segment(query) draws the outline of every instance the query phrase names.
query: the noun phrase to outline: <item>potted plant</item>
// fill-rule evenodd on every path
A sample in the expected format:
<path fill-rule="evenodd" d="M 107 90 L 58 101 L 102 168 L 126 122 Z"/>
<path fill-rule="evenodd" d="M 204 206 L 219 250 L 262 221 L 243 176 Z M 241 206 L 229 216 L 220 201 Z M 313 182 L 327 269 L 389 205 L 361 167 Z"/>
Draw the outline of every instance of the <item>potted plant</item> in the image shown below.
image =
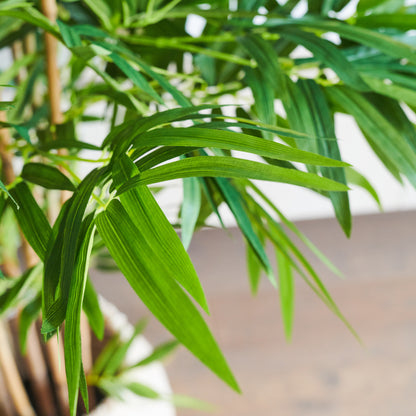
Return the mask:
<path fill-rule="evenodd" d="M 96 333 L 102 332 L 100 307 L 87 273 L 93 257 L 110 255 L 139 297 L 176 339 L 237 392 L 239 387 L 202 315 L 209 310 L 200 282 L 186 251 L 195 229 L 202 227 L 211 215 L 221 220 L 219 205 L 229 207 L 247 244 L 247 255 L 251 289 L 255 294 L 263 271 L 279 292 L 286 335 L 290 338 L 294 303 L 293 279 L 296 272 L 341 320 L 354 332 L 296 243 L 300 240 L 329 266 L 333 266 L 260 189 L 253 180 L 276 181 L 304 187 L 328 199 L 347 237 L 352 229 L 347 184 L 363 186 L 378 201 L 377 194 L 365 178 L 342 159 L 335 134 L 334 115 L 338 112 L 352 115 L 376 155 L 398 181 L 405 177 L 415 186 L 416 138 L 412 117 L 416 102 L 413 77 L 416 60 L 413 44 L 414 8 L 400 1 L 359 1 L 356 10 L 351 1 L 321 0 L 276 2 L 263 0 L 201 2 L 197 1 L 85 0 L 39 1 L 7 0 L 0 3 L 0 42 L 2 51 L 13 56 L 0 75 L 3 92 L 0 129 L 2 258 L 5 287 L 0 301 L 3 313 L 12 304 L 21 309 L 20 331 L 25 335 L 30 323 L 41 313 L 41 332 L 53 351 L 64 344 L 70 415 L 76 414 L 79 389 L 87 397 L 81 346 L 82 309 Z M 182 242 L 156 200 L 160 187 L 153 186 L 174 179 L 182 179 L 183 189 L 179 219 Z M 277 278 L 264 247 L 269 243 L 276 249 Z M 195 34 L 190 26 L 190 16 L 199 16 Z M 19 261 L 27 271 L 14 279 Z M 56 336 L 64 326 L 63 342 L 56 345 Z M 249 100 L 239 101 L 242 91 L 248 92 Z M 223 103 L 239 104 L 234 112 Z M 76 166 L 81 162 L 89 166 L 80 172 Z M 298 54 L 300 46 L 309 53 Z"/>

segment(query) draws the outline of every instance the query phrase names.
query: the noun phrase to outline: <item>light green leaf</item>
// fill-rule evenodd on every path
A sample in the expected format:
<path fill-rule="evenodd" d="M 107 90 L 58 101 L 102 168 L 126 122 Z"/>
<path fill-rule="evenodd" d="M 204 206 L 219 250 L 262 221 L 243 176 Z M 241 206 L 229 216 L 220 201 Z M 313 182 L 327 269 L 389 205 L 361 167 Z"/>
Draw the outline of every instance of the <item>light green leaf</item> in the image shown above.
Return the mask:
<path fill-rule="evenodd" d="M 376 191 L 369 181 L 361 174 L 356 170 L 352 168 L 346 168 L 346 174 L 347 182 L 351 184 L 356 185 L 362 188 L 368 192 L 370 196 L 374 199 L 378 206 L 381 211 L 382 209 L 381 202 L 378 195 Z"/>
<path fill-rule="evenodd" d="M 347 191 L 348 189 L 345 185 L 317 175 L 291 169 L 287 169 L 263 164 L 258 162 L 228 157 L 209 156 L 203 156 L 199 157 L 194 157 L 181 160 L 148 170 L 135 176 L 121 186 L 118 193 L 121 194 L 139 185 L 146 185 L 174 179 L 189 177 L 209 177 L 248 178 L 262 180 L 281 182 L 315 189 L 335 191 Z"/>
<path fill-rule="evenodd" d="M 183 245 L 186 251 L 188 250 L 195 228 L 199 216 L 201 205 L 201 192 L 199 180 L 196 178 L 183 178 L 183 200 L 181 210 L 181 236 Z"/>
<path fill-rule="evenodd" d="M 141 234 L 124 208 L 117 200 L 113 200 L 104 212 L 98 215 L 96 219 L 97 227 L 101 236 L 120 269 L 132 287 L 149 309 L 173 335 L 216 374 L 238 392 L 238 386 L 205 322 L 194 305 L 176 282 L 171 279 L 166 279 L 157 260 L 158 256 L 145 241 L 138 241 L 136 236 Z"/>
<path fill-rule="evenodd" d="M 149 387 L 141 383 L 137 382 L 129 382 L 125 384 L 124 385 L 124 386 L 135 394 L 139 396 L 144 397 L 150 399 L 155 399 L 159 398 L 160 395 L 156 391 Z"/>
<path fill-rule="evenodd" d="M 294 309 L 294 284 L 291 264 L 278 248 L 276 250 L 276 254 L 278 267 L 279 289 L 280 304 L 285 333 L 287 340 L 291 340 L 292 333 Z"/>
<path fill-rule="evenodd" d="M 225 149 L 242 151 L 276 159 L 294 161 L 298 162 L 324 166 L 346 166 L 344 162 L 337 161 L 323 156 L 301 150 L 255 136 L 229 131 L 208 129 L 201 127 L 175 128 L 171 127 L 167 127 L 162 129 L 154 129 L 139 136 L 133 143 L 134 147 L 164 146 L 207 147 L 215 147 Z"/>
<path fill-rule="evenodd" d="M 135 326 L 134 330 L 132 334 L 127 341 L 123 342 L 118 342 L 117 348 L 114 348 L 111 355 L 106 362 L 101 372 L 101 375 L 106 377 L 113 376 L 117 371 L 121 369 L 123 361 L 131 345 L 137 336 L 142 333 L 147 324 L 147 319 L 141 319 Z"/>
<path fill-rule="evenodd" d="M 172 353 L 179 345 L 178 341 L 174 340 L 173 341 L 169 341 L 162 344 L 156 347 L 153 352 L 146 357 L 130 367 L 128 369 L 140 366 L 144 366 L 149 364 L 155 361 L 160 361 L 168 355 Z"/>
<path fill-rule="evenodd" d="M 139 241 L 146 242 L 157 255 L 160 263 L 159 267 L 161 272 L 165 274 L 165 279 L 170 278 L 177 281 L 200 305 L 208 313 L 208 307 L 202 287 L 191 261 L 182 244 L 176 232 L 157 203 L 154 197 L 150 191 L 146 186 L 141 186 L 127 192 L 120 196 L 120 200 L 126 210 L 140 232 L 135 238 Z M 127 156 L 123 155 L 118 160 L 114 167 L 114 173 L 113 177 L 116 188 L 128 181 L 130 177 L 139 173 L 139 171 Z"/>

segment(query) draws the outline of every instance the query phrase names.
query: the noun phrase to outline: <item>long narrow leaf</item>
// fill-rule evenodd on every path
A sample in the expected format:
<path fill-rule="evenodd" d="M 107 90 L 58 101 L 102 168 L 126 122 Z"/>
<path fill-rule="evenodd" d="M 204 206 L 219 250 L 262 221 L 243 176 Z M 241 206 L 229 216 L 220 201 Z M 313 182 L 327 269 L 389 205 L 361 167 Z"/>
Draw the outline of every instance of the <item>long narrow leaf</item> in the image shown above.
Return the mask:
<path fill-rule="evenodd" d="M 70 415 L 75 416 L 77 408 L 79 385 L 81 376 L 82 360 L 80 323 L 82 307 L 89 266 L 89 260 L 92 248 L 94 233 L 93 214 L 86 218 L 84 225 L 85 232 L 81 233 L 82 239 L 82 243 L 77 258 L 68 298 L 68 306 L 66 311 L 65 330 L 64 344 L 65 358 L 65 366 L 68 388 Z"/>
<path fill-rule="evenodd" d="M 238 392 L 238 386 L 207 326 L 196 308 L 177 283 L 170 279 L 165 279 L 159 267 L 157 254 L 153 253 L 150 247 L 143 242 L 137 241 L 136 236 L 140 233 L 121 204 L 114 199 L 108 206 L 106 211 L 97 216 L 96 221 L 98 230 L 110 252 L 128 281 L 137 294 L 152 312 L 171 333 L 216 374 Z"/>
<path fill-rule="evenodd" d="M 208 312 L 208 307 L 202 287 L 191 261 L 182 244 L 177 234 L 159 206 L 150 191 L 146 186 L 141 186 L 127 192 L 120 196 L 120 200 L 126 210 L 134 222 L 137 228 L 141 232 L 135 237 L 139 241 L 148 244 L 157 255 L 160 263 L 160 270 L 164 272 L 166 278 L 171 278 L 181 284 L 188 292 L 201 306 L 204 310 Z M 139 171 L 127 156 L 119 158 L 118 162 L 114 168 L 114 181 L 117 188 L 131 178 L 131 176 L 137 175 Z"/>
<path fill-rule="evenodd" d="M 249 178 L 263 180 L 280 182 L 312 188 L 324 190 L 337 191 L 345 191 L 349 189 L 346 186 L 337 182 L 309 173 L 267 165 L 257 162 L 227 157 L 209 156 L 202 156 L 189 158 L 157 167 L 146 171 L 133 177 L 122 186 L 120 188 L 118 193 L 121 194 L 139 185 L 145 185 L 175 179 L 189 177 L 217 177 L 240 178 Z"/>
<path fill-rule="evenodd" d="M 143 134 L 132 144 L 136 147 L 163 146 L 208 147 L 214 147 L 232 150 L 236 150 L 253 153 L 262 156 L 285 160 L 324 166 L 345 166 L 344 162 L 337 161 L 323 156 L 307 152 L 281 144 L 250 135 L 229 131 L 217 130 L 195 127 L 187 128 L 172 128 L 156 129 Z"/>

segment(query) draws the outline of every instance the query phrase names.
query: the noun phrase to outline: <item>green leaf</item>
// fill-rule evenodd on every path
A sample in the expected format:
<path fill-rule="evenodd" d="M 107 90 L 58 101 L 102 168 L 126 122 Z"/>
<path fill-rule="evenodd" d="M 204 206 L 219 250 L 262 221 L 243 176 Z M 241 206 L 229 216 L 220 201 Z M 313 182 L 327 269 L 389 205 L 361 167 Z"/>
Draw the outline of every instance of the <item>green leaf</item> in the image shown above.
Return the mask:
<path fill-rule="evenodd" d="M 133 143 L 133 147 L 170 146 L 199 147 L 215 147 L 225 149 L 242 151 L 276 159 L 294 161 L 298 162 L 324 166 L 345 166 L 345 163 L 322 156 L 294 148 L 268 140 L 254 136 L 236 132 L 197 127 L 179 128 L 168 127 L 161 129 L 155 129 L 147 132 L 139 136 Z"/>
<path fill-rule="evenodd" d="M 344 185 L 326 178 L 323 178 L 317 175 L 291 169 L 287 169 L 263 164 L 258 162 L 228 157 L 208 156 L 201 156 L 184 159 L 154 168 L 141 173 L 133 177 L 120 187 L 118 194 L 121 194 L 139 185 L 145 185 L 175 179 L 189 177 L 209 177 L 248 178 L 271 181 L 281 182 L 315 189 L 335 191 L 345 191 L 349 189 Z"/>
<path fill-rule="evenodd" d="M 45 297 L 45 301 L 43 317 L 42 333 L 53 332 L 63 321 L 65 317 L 72 277 L 74 270 L 75 263 L 78 253 L 78 243 L 81 230 L 82 220 L 88 203 L 94 188 L 106 177 L 107 168 L 92 170 L 80 184 L 67 204 L 67 212 L 61 223 L 56 237 L 52 244 L 51 252 L 55 252 L 60 258 L 59 263 L 45 263 L 45 272 L 44 285 L 50 285 L 52 289 L 57 279 L 60 285 L 60 292 L 58 296 L 55 300 Z"/>
<path fill-rule="evenodd" d="M 356 185 L 362 188 L 367 191 L 370 196 L 374 199 L 378 206 L 381 211 L 382 208 L 381 202 L 378 195 L 376 191 L 369 181 L 361 174 L 352 168 L 346 168 L 346 175 L 348 183 Z"/>
<path fill-rule="evenodd" d="M 287 259 L 285 255 L 282 254 L 280 250 L 276 249 L 276 254 L 278 267 L 279 287 L 279 291 L 281 310 L 285 333 L 287 340 L 290 340 L 292 335 L 294 307 L 294 284 L 291 264 Z"/>
<path fill-rule="evenodd" d="M 296 95 L 299 114 L 305 120 L 310 120 L 310 123 L 305 123 L 303 127 L 305 132 L 316 137 L 335 137 L 335 129 L 333 115 L 331 114 L 327 100 L 321 88 L 312 80 L 299 80 L 297 86 L 298 91 Z M 333 205 L 337 219 L 348 237 L 351 232 L 351 214 L 348 193 L 329 192 L 329 196 Z M 317 149 L 320 154 L 337 160 L 341 160 L 341 156 L 337 141 L 321 141 L 317 140 Z M 320 169 L 324 177 L 346 184 L 346 178 L 343 168 L 335 168 L 321 167 Z M 308 113 L 310 118 L 306 117 Z"/>
<path fill-rule="evenodd" d="M 0 9 L 0 16 L 8 16 L 22 20 L 46 31 L 57 37 L 60 35 L 57 26 L 51 23 L 51 21 L 36 9 L 32 7 L 26 7 L 23 9 Z"/>
<path fill-rule="evenodd" d="M 173 341 L 169 341 L 162 344 L 156 347 L 153 352 L 146 357 L 130 367 L 128 369 L 140 366 L 144 366 L 149 364 L 155 361 L 160 361 L 168 355 L 172 353 L 179 345 L 178 341 L 174 340 Z"/>
<path fill-rule="evenodd" d="M 259 119 L 265 123 L 272 125 L 276 123 L 276 117 L 274 107 L 274 96 L 273 85 L 263 77 L 262 71 L 248 68 L 246 70 L 246 75 L 244 80 L 250 87 L 253 93 L 255 110 Z M 263 136 L 267 139 L 273 139 L 271 132 L 265 132 Z"/>
<path fill-rule="evenodd" d="M 151 247 L 144 241 L 138 241 L 137 236 L 141 234 L 124 208 L 117 200 L 113 200 L 104 212 L 98 215 L 96 219 L 97 227 L 101 236 L 120 269 L 134 290 L 157 319 L 182 343 L 198 358 L 216 374 L 233 388 L 239 392 L 238 386 L 226 362 L 208 328 L 195 306 L 176 282 L 171 279 L 166 279 L 158 261 L 158 253 L 154 253 Z"/>
<path fill-rule="evenodd" d="M 251 223 L 246 211 L 244 200 L 236 188 L 225 178 L 217 178 L 216 182 L 226 202 L 233 214 L 239 227 L 246 239 L 253 249 L 263 268 L 266 272 L 271 284 L 276 287 L 276 282 L 274 274 L 265 250 L 260 240 L 254 231 Z"/>
<path fill-rule="evenodd" d="M 276 52 L 271 43 L 263 39 L 259 36 L 253 35 L 247 35 L 249 36 L 242 37 L 238 39 L 241 44 L 256 61 L 261 71 L 261 73 L 269 85 L 272 85 L 275 90 L 279 89 L 281 85 L 281 78 L 282 72 L 279 65 Z"/>
<path fill-rule="evenodd" d="M 89 324 L 95 335 L 99 340 L 103 340 L 105 326 L 104 317 L 101 310 L 99 303 L 97 294 L 89 278 L 88 278 L 86 283 L 84 295 L 83 305 L 83 309 L 87 317 Z"/>
<path fill-rule="evenodd" d="M 40 263 L 35 266 L 30 268 L 24 274 L 18 278 L 14 279 L 13 285 L 0 296 L 0 315 L 7 311 L 11 306 L 16 305 L 18 298 L 22 296 L 26 289 L 34 284 L 34 283 L 39 277 L 41 273 L 42 268 Z"/>
<path fill-rule="evenodd" d="M 82 42 L 80 37 L 78 33 L 70 26 L 66 25 L 66 24 L 59 20 L 57 20 L 57 23 L 61 33 L 64 42 L 68 48 L 79 47 L 77 46 L 82 46 Z"/>
<path fill-rule="evenodd" d="M 19 209 L 19 205 L 13 196 L 8 190 L 2 181 L 0 179 L 0 189 L 6 193 L 11 199 L 16 206 L 17 209 Z"/>
<path fill-rule="evenodd" d="M 124 59 L 117 54 L 113 52 L 109 57 L 118 68 L 137 86 L 147 93 L 159 103 L 163 103 L 162 99 L 150 85 L 146 80 L 140 73 L 140 72 L 135 69 Z"/>
<path fill-rule="evenodd" d="M 26 354 L 27 346 L 27 335 L 30 327 L 37 318 L 39 318 L 42 304 L 42 298 L 40 292 L 38 296 L 37 296 L 23 308 L 19 316 L 19 327 L 18 331 L 19 339 L 19 345 L 21 353 L 24 355 Z"/>
<path fill-rule="evenodd" d="M 80 235 L 82 243 L 77 257 L 68 297 L 68 306 L 66 310 L 64 345 L 66 378 L 67 378 L 70 413 L 71 416 L 75 416 L 77 409 L 79 385 L 81 377 L 82 361 L 81 338 L 81 313 L 85 289 L 88 273 L 89 263 L 94 237 L 94 231 L 95 227 L 92 221 L 94 214 L 90 214 L 84 221 L 83 226 L 83 230 Z"/>
<path fill-rule="evenodd" d="M 246 254 L 247 268 L 248 272 L 251 291 L 254 296 L 257 293 L 260 281 L 262 269 L 262 265 L 257 256 L 256 253 L 248 242 L 246 244 Z M 262 246 L 264 243 L 262 240 Z"/>
<path fill-rule="evenodd" d="M 385 14 L 375 14 L 363 16 L 357 16 L 356 20 L 356 24 L 363 27 L 370 28 L 396 28 L 402 31 L 413 30 L 416 26 L 416 14 L 392 13 L 387 13 Z"/>
<path fill-rule="evenodd" d="M 41 260 L 44 260 L 46 254 L 48 242 L 51 235 L 51 228 L 42 210 L 37 203 L 25 182 L 20 182 L 10 191 L 18 206 L 13 206 L 14 212 L 22 231 L 30 245 L 34 250 Z"/>
<path fill-rule="evenodd" d="M 326 32 L 334 32 L 347 39 L 370 47 L 385 53 L 385 54 L 399 58 L 399 59 L 406 58 L 412 63 L 416 63 L 416 57 L 413 47 L 397 40 L 385 34 L 345 23 L 338 20 L 325 20 L 315 17 L 307 17 L 297 19 L 287 18 L 271 18 L 261 25 L 262 27 L 281 28 L 293 26 L 313 29 Z M 251 26 L 254 24 L 235 20 L 229 23 L 239 25 Z"/>
<path fill-rule="evenodd" d="M 297 228 L 295 224 L 288 219 L 264 193 L 256 186 L 252 183 L 248 184 L 260 198 L 265 201 L 269 208 L 277 214 L 280 220 L 293 234 L 297 236 L 312 253 L 335 274 L 341 276 L 342 274 L 339 270 L 309 239 Z"/>
<path fill-rule="evenodd" d="M 371 101 L 371 96 L 368 98 L 353 91 L 338 87 L 327 88 L 330 97 L 346 110 L 350 114 L 354 116 L 359 126 L 364 133 L 370 144 L 379 156 L 383 156 L 383 161 L 386 166 L 386 161 L 394 167 L 399 172 L 405 175 L 413 186 L 416 187 L 416 153 L 413 148 L 402 135 L 393 124 L 390 123 L 383 113 L 379 111 L 375 102 Z"/>
<path fill-rule="evenodd" d="M 144 397 L 150 399 L 158 399 L 160 395 L 156 391 L 149 387 L 141 383 L 137 382 L 129 382 L 125 384 L 124 385 L 124 386 L 135 394 L 139 396 Z"/>
<path fill-rule="evenodd" d="M 323 65 L 332 69 L 339 77 L 343 81 L 349 86 L 355 89 L 366 91 L 369 89 L 368 87 L 354 67 L 344 56 L 340 50 L 333 43 L 308 32 L 299 30 L 293 30 L 290 28 L 284 31 L 284 36 L 296 43 L 301 45 L 308 49 Z"/>
<path fill-rule="evenodd" d="M 139 241 L 145 241 L 157 255 L 160 263 L 160 271 L 165 273 L 165 278 L 170 278 L 177 281 L 200 305 L 208 313 L 208 307 L 202 287 L 191 261 L 182 244 L 176 232 L 157 203 L 154 197 L 150 191 L 146 186 L 141 186 L 127 192 L 120 196 L 120 200 L 126 210 L 140 232 L 135 238 Z M 123 155 L 118 160 L 114 167 L 114 172 L 113 177 L 116 188 L 123 184 L 133 175 L 137 175 L 139 171 L 127 156 Z"/>
<path fill-rule="evenodd" d="M 156 149 L 140 158 L 136 163 L 140 171 L 144 171 L 160 164 L 164 162 L 186 154 L 198 149 L 197 147 L 185 147 L 181 146 L 175 147 L 161 147 Z M 136 160 L 136 151 L 131 156 L 132 160 Z"/>
<path fill-rule="evenodd" d="M 21 175 L 23 179 L 41 186 L 47 189 L 55 189 L 73 191 L 75 190 L 75 187 L 71 181 L 58 169 L 52 166 L 46 165 L 42 163 L 28 163 L 24 165 Z"/>
<path fill-rule="evenodd" d="M 170 399 L 176 408 L 187 408 L 195 410 L 199 410 L 207 412 L 213 412 L 218 409 L 210 403 L 205 402 L 195 398 L 181 395 L 173 395 Z"/>
<path fill-rule="evenodd" d="M 150 129 L 164 124 L 173 122 L 183 118 L 193 119 L 193 116 L 197 116 L 200 110 L 218 108 L 218 105 L 202 105 L 193 107 L 177 108 L 160 112 L 145 118 L 130 120 L 114 128 L 105 139 L 102 146 L 104 148 L 110 145 L 112 149 L 121 144 L 127 148 L 132 143 L 136 137 Z"/>
<path fill-rule="evenodd" d="M 83 149 L 100 151 L 101 148 L 92 144 L 76 140 L 62 139 L 58 139 L 53 141 L 39 144 L 39 149 L 43 151 L 47 151 L 55 149 L 63 149 L 61 148 L 70 149 Z"/>
<path fill-rule="evenodd" d="M 181 210 L 181 222 L 182 240 L 185 250 L 188 249 L 192 238 L 199 215 L 201 204 L 201 193 L 200 184 L 197 178 L 183 178 L 183 200 Z"/>
<path fill-rule="evenodd" d="M 117 347 L 112 352 L 111 356 L 109 356 L 107 362 L 102 370 L 101 375 L 107 377 L 112 376 L 119 370 L 120 370 L 124 359 L 132 343 L 137 336 L 142 333 L 147 323 L 147 319 L 141 319 L 135 326 L 134 330 L 132 334 L 127 341 L 123 342 L 119 342 Z"/>
<path fill-rule="evenodd" d="M 380 94 L 382 94 L 392 98 L 398 101 L 402 101 L 410 105 L 416 106 L 416 93 L 414 89 L 408 88 L 411 86 L 403 86 L 395 84 L 390 84 L 385 82 L 385 79 L 380 79 L 372 76 L 368 76 L 364 74 L 363 77 L 372 90 Z M 410 80 L 414 81 L 413 76 Z"/>

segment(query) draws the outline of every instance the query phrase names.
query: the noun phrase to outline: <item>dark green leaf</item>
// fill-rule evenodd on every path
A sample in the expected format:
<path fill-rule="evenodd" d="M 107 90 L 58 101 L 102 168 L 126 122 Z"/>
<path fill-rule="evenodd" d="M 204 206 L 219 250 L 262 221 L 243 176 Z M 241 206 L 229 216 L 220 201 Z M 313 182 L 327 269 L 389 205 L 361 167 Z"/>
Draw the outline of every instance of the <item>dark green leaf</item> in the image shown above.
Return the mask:
<path fill-rule="evenodd" d="M 19 346 L 22 354 L 26 354 L 27 346 L 27 338 L 28 332 L 30 327 L 37 318 L 39 318 L 42 304 L 42 298 L 40 293 L 34 299 L 23 308 L 19 316 Z"/>
<path fill-rule="evenodd" d="M 232 212 L 236 220 L 238 225 L 247 241 L 253 249 L 255 253 L 273 286 L 276 286 L 276 282 L 274 274 L 264 248 L 260 240 L 254 231 L 251 223 L 246 211 L 246 207 L 243 198 L 236 188 L 225 178 L 217 178 L 216 181 L 220 190 L 223 195 L 224 199 Z"/>
<path fill-rule="evenodd" d="M 81 246 L 77 257 L 68 297 L 68 306 L 66 310 L 64 345 L 65 357 L 65 366 L 68 389 L 70 415 L 75 416 L 77 409 L 79 385 L 81 377 L 82 363 L 81 336 L 81 314 L 85 288 L 88 274 L 89 260 L 93 244 L 94 234 L 93 214 L 91 214 L 84 220 L 83 231 L 80 235 L 82 240 Z"/>
<path fill-rule="evenodd" d="M 20 182 L 10 191 L 14 199 L 17 201 L 18 207 L 13 206 L 13 208 L 21 229 L 27 240 L 38 256 L 43 260 L 45 256 L 49 239 L 51 234 L 51 227 L 43 212 L 35 200 L 26 183 Z"/>
<path fill-rule="evenodd" d="M 23 179 L 41 186 L 47 189 L 53 189 L 73 191 L 75 190 L 75 187 L 71 181 L 58 169 L 52 166 L 46 165 L 42 163 L 27 163 L 23 168 L 21 175 Z"/>

